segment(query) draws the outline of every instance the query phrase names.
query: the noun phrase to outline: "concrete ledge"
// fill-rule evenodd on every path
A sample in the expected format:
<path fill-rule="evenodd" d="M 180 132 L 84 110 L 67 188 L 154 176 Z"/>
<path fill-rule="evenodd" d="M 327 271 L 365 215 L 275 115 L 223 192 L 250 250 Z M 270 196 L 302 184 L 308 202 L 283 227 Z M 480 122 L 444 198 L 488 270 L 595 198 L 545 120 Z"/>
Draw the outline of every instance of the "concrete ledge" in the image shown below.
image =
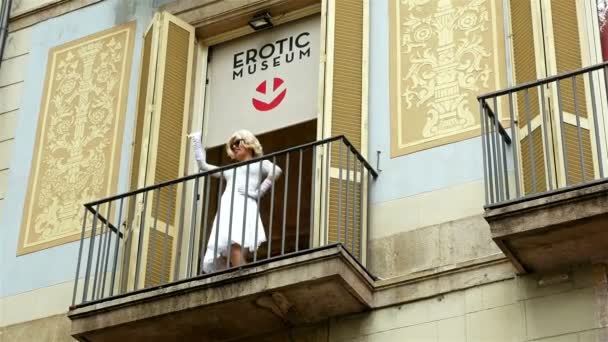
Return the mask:
<path fill-rule="evenodd" d="M 232 340 L 274 331 L 290 326 L 314 323 L 328 318 L 367 310 L 372 306 L 373 281 L 367 273 L 341 246 L 337 245 L 288 258 L 234 271 L 229 273 L 198 279 L 81 307 L 69 312 L 68 316 L 72 321 L 72 336 L 82 341 L 121 340 L 139 340 L 154 341 L 199 339 L 204 336 L 210 340 Z"/>
<path fill-rule="evenodd" d="M 608 259 L 608 196 L 608 180 L 589 185 L 568 189 L 542 197 L 525 200 L 486 210 L 485 217 L 490 226 L 492 238 L 514 265 L 519 273 L 533 272 L 548 273 L 567 270 L 574 266 Z"/>

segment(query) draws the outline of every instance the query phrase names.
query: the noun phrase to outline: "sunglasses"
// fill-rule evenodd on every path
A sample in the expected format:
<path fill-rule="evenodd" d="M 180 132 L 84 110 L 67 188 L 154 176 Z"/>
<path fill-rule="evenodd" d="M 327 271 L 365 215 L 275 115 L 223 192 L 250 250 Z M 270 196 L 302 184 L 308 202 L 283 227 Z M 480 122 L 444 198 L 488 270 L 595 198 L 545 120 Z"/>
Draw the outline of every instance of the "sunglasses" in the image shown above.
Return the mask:
<path fill-rule="evenodd" d="M 231 145 L 231 149 L 234 151 L 236 148 L 241 147 L 244 142 L 243 139 L 238 139 L 234 141 Z"/>

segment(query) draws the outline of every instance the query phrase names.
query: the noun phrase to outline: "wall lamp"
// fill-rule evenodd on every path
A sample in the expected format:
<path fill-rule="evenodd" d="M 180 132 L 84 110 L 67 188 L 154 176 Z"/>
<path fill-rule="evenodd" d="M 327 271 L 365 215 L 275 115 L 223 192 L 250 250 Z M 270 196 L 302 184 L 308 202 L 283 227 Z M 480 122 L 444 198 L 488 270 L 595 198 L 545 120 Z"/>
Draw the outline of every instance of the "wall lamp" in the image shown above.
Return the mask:
<path fill-rule="evenodd" d="M 258 31 L 271 28 L 273 27 L 272 19 L 271 15 L 267 12 L 264 13 L 260 14 L 259 14 L 250 19 L 248 23 L 255 31 Z"/>

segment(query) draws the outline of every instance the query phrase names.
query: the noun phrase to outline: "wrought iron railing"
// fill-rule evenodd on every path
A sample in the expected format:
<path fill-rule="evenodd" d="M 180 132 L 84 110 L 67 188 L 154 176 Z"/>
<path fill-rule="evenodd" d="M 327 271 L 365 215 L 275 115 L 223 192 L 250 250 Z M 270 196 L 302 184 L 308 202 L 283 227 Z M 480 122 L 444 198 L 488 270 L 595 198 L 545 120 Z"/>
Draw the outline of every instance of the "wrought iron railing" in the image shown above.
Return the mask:
<path fill-rule="evenodd" d="M 252 220 L 245 219 L 248 202 L 250 212 L 255 210 L 256 239 L 254 245 L 259 247 L 249 251 L 240 249 L 247 265 L 254 265 L 331 244 L 340 243 L 361 263 L 364 259 L 368 225 L 366 210 L 370 185 L 378 175 L 365 159 L 344 136 L 337 136 L 266 155 L 246 162 L 241 162 L 132 191 L 85 204 L 72 304 L 73 308 L 173 283 L 227 271 L 245 264 L 236 265 L 229 252 L 222 254 L 217 251 L 219 231 L 227 226 L 214 220 L 223 211 L 229 211 L 228 239 L 232 239 L 232 230 L 240 231 L 244 235 Z M 260 169 L 266 159 L 282 169 L 282 177 L 278 178 L 265 196 L 251 201 L 236 198 L 243 195 L 234 186 L 226 187 L 226 175 L 237 176 L 237 169 L 243 170 L 249 183 L 250 170 Z M 217 248 L 212 253 L 215 270 L 206 274 L 202 266 L 207 247 L 210 243 Z M 267 240 L 259 244 L 257 224 L 263 225 Z M 236 211 L 243 215 L 242 226 L 233 226 L 232 221 Z M 222 204 L 221 198 L 225 191 L 231 196 L 230 205 Z M 235 208 L 235 203 L 243 203 L 244 208 Z M 216 239 L 210 239 L 214 227 Z M 225 243 L 232 247 L 234 239 Z"/>
<path fill-rule="evenodd" d="M 480 111 L 486 205 L 492 207 L 588 185 L 605 180 L 608 162 L 606 134 L 608 119 L 608 62 L 482 95 L 478 97 Z"/>

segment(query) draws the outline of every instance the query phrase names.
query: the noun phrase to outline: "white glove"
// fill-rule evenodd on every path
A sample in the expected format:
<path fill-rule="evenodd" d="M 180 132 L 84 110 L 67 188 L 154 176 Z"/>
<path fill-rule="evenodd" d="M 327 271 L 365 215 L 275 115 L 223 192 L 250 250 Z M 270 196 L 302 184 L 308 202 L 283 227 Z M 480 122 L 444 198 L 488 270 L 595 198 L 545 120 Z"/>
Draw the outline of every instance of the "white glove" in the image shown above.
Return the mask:
<path fill-rule="evenodd" d="M 257 189 L 245 191 L 245 189 L 243 188 L 239 188 L 238 190 L 240 194 L 251 198 L 257 200 L 261 198 L 272 186 L 272 182 L 273 183 L 270 179 L 266 178 L 261 184 L 258 191 L 258 189 Z"/>
<path fill-rule="evenodd" d="M 205 162 L 205 152 L 203 148 L 202 149 L 202 144 L 201 142 L 202 136 L 201 132 L 196 132 L 188 135 L 189 138 L 191 138 L 191 142 L 195 157 L 195 159 L 199 162 Z"/>

